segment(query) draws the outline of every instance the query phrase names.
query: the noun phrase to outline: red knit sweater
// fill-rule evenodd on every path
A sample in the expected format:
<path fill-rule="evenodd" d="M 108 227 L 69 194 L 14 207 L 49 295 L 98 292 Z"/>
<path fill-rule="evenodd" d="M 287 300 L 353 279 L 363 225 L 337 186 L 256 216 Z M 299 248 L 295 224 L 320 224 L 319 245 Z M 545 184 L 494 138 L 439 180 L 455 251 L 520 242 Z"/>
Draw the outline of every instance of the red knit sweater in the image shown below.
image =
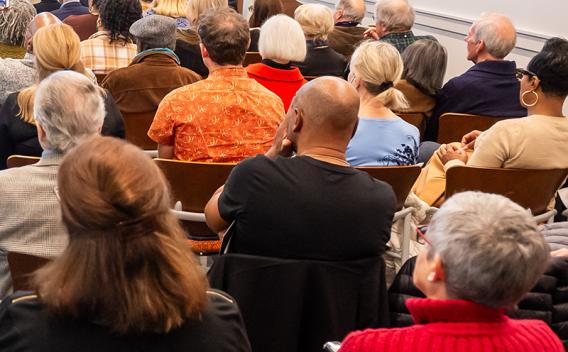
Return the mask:
<path fill-rule="evenodd" d="M 406 304 L 417 325 L 404 328 L 382 329 L 371 329 L 350 333 L 344 341 L 339 352 L 401 352 L 410 351 L 419 352 L 426 351 L 509 352 L 560 352 L 564 351 L 561 341 L 544 322 L 533 320 L 512 320 L 503 314 L 503 310 L 492 309 L 469 301 L 457 300 L 409 299 Z"/>
<path fill-rule="evenodd" d="M 283 101 L 285 110 L 287 111 L 295 94 L 307 81 L 306 81 L 297 67 L 289 70 L 273 68 L 263 63 L 257 63 L 246 67 L 249 77 L 254 79 L 268 89 L 280 97 Z"/>

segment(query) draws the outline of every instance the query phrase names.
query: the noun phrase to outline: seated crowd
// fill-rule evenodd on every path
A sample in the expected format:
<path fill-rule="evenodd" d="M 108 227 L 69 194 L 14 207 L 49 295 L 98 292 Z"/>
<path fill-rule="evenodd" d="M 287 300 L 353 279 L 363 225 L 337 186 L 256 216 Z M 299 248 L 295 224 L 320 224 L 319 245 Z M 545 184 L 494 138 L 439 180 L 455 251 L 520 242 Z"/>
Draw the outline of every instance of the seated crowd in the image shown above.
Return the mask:
<path fill-rule="evenodd" d="M 340 352 L 468 350 L 485 351 L 562 351 L 568 346 L 567 319 L 513 313 L 546 274 L 555 276 L 554 290 L 568 280 L 565 270 L 555 270 L 550 256 L 568 257 L 568 240 L 559 245 L 558 236 L 542 236 L 552 229 L 563 239 L 568 235 L 568 223 L 542 226 L 528 210 L 501 195 L 465 191 L 446 199 L 446 177 L 456 167 L 544 170 L 568 170 L 568 119 L 562 114 L 568 93 L 568 39 L 549 38 L 524 70 L 506 58 L 516 45 L 516 30 L 510 19 L 498 14 L 485 14 L 473 22 L 465 38 L 467 57 L 474 65 L 466 72 L 443 83 L 449 58 L 445 47 L 435 37 L 414 35 L 415 12 L 408 0 L 377 0 L 372 27 L 360 25 L 367 11 L 363 0 L 338 0 L 334 10 L 320 4 L 302 4 L 290 13 L 282 0 L 255 0 L 248 20 L 232 8 L 238 6 L 227 0 L 46 0 L 12 0 L 0 12 L 0 302 L 0 350 L 63 351 L 89 350 L 320 351 L 325 341 L 342 340 Z M 222 257 L 214 258 L 208 276 L 197 262 L 183 222 L 167 179 L 149 155 L 130 143 L 134 124 L 155 144 L 158 158 L 205 165 L 230 164 L 233 170 L 197 215 L 222 242 Z M 387 299 L 389 253 L 405 253 L 403 241 L 393 241 L 400 223 L 415 246 L 410 259 L 390 290 L 394 294 L 404 278 L 418 293 L 402 299 L 415 325 L 398 328 L 393 300 Z M 461 113 L 501 119 L 486 130 L 471 130 L 453 143 L 436 144 L 445 113 Z M 10 252 L 39 257 L 48 263 L 27 276 L 30 292 L 14 292 Z M 407 167 L 421 170 L 402 196 L 396 181 L 373 178 L 368 170 Z M 8 168 L 11 155 L 37 156 L 35 164 Z M 256 292 L 270 292 L 272 280 L 280 280 L 275 296 L 284 300 L 275 304 Z M 561 209 L 568 193 L 564 187 L 548 207 Z M 568 298 L 558 294 L 552 304 L 568 304 Z M 396 269 L 408 258 L 401 254 Z M 420 116 L 419 124 L 407 116 Z"/>

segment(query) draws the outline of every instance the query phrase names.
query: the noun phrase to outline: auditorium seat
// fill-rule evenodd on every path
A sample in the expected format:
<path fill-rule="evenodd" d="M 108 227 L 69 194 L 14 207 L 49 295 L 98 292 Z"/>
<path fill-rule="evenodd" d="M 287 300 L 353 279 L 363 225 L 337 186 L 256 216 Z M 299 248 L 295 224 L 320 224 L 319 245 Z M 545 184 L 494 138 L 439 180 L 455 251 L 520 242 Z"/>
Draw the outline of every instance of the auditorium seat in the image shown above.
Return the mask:
<path fill-rule="evenodd" d="M 33 164 L 37 163 L 40 159 L 39 157 L 32 156 L 16 155 L 12 155 L 8 157 L 7 162 L 7 168 L 12 168 L 24 166 Z"/>
<path fill-rule="evenodd" d="M 13 252 L 8 252 L 7 257 L 12 282 L 13 290 L 16 291 L 20 290 L 27 291 L 32 289 L 30 281 L 31 274 L 44 265 L 49 262 L 49 259 L 21 253 Z"/>
<path fill-rule="evenodd" d="M 484 131 L 488 129 L 496 123 L 504 119 L 503 118 L 483 116 L 459 113 L 444 113 L 439 119 L 438 143 L 445 144 L 455 142 L 460 142 L 464 135 L 474 130 Z"/>

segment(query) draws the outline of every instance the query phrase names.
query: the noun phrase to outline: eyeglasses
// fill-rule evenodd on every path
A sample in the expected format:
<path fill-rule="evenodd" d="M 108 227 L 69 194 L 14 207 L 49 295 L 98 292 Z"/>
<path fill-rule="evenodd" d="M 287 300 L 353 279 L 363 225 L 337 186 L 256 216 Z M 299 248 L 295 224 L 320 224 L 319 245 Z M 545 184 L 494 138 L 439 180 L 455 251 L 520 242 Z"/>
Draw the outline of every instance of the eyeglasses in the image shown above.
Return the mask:
<path fill-rule="evenodd" d="M 518 80 L 522 80 L 523 76 L 533 77 L 537 76 L 536 74 L 530 71 L 520 68 L 516 68 L 515 73 L 516 77 Z"/>
<path fill-rule="evenodd" d="M 422 239 L 429 247 L 433 247 L 432 243 L 427 239 L 425 234 L 418 228 L 416 228 L 416 231 L 420 239 Z"/>

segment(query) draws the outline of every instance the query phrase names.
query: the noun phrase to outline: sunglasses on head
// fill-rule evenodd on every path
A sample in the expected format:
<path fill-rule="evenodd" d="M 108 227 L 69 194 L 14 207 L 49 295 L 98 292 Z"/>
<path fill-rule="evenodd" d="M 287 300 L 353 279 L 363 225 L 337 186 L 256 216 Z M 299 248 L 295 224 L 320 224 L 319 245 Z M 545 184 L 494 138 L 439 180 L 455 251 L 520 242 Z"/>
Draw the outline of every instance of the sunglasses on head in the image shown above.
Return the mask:
<path fill-rule="evenodd" d="M 516 78 L 520 80 L 524 77 L 523 76 L 534 77 L 536 76 L 536 74 L 532 72 L 521 68 L 517 68 L 515 71 Z"/>

